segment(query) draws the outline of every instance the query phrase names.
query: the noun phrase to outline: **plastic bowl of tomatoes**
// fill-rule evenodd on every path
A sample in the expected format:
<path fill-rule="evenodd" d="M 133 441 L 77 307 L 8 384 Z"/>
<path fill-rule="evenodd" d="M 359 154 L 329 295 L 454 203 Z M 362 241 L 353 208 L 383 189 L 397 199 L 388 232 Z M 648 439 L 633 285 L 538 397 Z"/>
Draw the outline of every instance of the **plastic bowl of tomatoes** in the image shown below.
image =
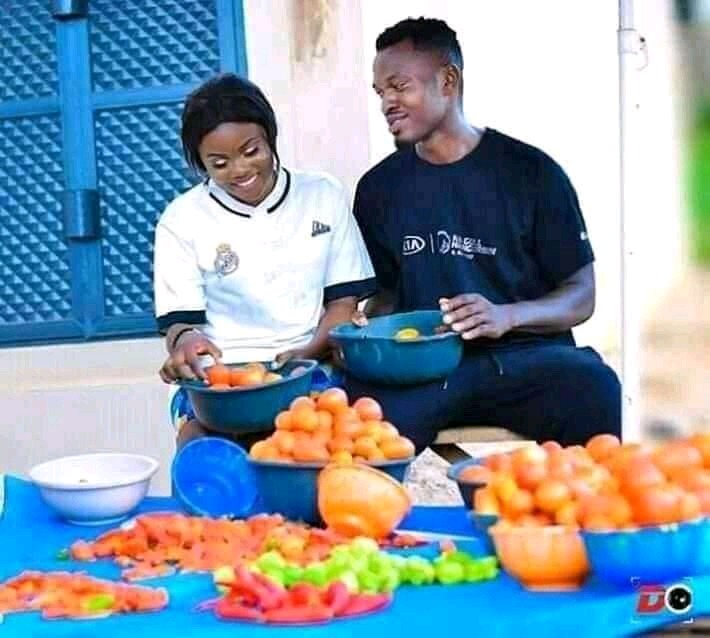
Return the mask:
<path fill-rule="evenodd" d="M 472 507 L 474 500 L 474 494 L 477 489 L 486 485 L 491 477 L 491 470 L 484 465 L 481 458 L 470 458 L 458 462 L 451 465 L 447 471 L 447 478 L 452 481 L 456 482 L 463 501 L 466 507 Z"/>
<path fill-rule="evenodd" d="M 280 513 L 290 519 L 315 524 L 320 523 L 317 501 L 317 483 L 320 471 L 330 463 L 347 464 L 360 463 L 379 469 L 402 483 L 415 455 L 415 447 L 409 439 L 400 435 L 396 427 L 384 419 L 381 407 L 374 399 L 362 397 L 350 405 L 346 392 L 339 388 L 331 388 L 314 398 L 303 396 L 294 400 L 287 409 L 278 414 L 275 420 L 275 432 L 267 438 L 253 444 L 249 453 L 249 460 L 255 474 L 261 502 L 267 511 Z"/>
<path fill-rule="evenodd" d="M 330 337 L 339 347 L 344 366 L 349 373 L 361 380 L 384 384 L 407 385 L 427 382 L 445 378 L 459 365 L 463 352 L 463 342 L 458 334 L 448 330 L 443 325 L 441 311 L 423 310 L 372 318 L 364 328 L 350 324 L 341 324 L 330 331 Z"/>
<path fill-rule="evenodd" d="M 664 582 L 681 577 L 710 573 L 710 434 L 666 442 L 655 446 L 643 446 L 633 443 L 621 444 L 616 437 L 605 434 L 595 436 L 583 446 L 562 447 L 555 443 L 533 444 L 506 454 L 487 457 L 484 462 L 492 473 L 490 480 L 474 493 L 474 510 L 479 514 L 499 515 L 503 523 L 499 538 L 536 538 L 542 542 L 546 528 L 564 527 L 578 536 L 595 577 L 612 585 L 627 587 Z M 532 562 L 548 560 L 531 551 L 525 561 L 533 569 Z M 527 584 L 535 585 L 527 575 Z M 504 568 L 507 560 L 500 556 Z"/>
<path fill-rule="evenodd" d="M 599 579 L 618 587 L 635 588 L 640 585 L 663 583 L 685 577 L 710 573 L 709 565 L 710 541 L 710 525 L 706 519 L 698 518 L 697 520 L 657 526 L 608 531 L 584 531 L 582 535 L 592 570 Z"/>
<path fill-rule="evenodd" d="M 206 369 L 209 383 L 192 380 L 183 380 L 178 383 L 186 390 L 198 420 L 211 429 L 227 433 L 251 433 L 272 430 L 275 416 L 287 407 L 297 397 L 309 393 L 317 362 L 313 360 L 294 360 L 289 361 L 276 372 L 270 371 L 271 363 L 254 363 L 232 366 L 216 365 Z"/>

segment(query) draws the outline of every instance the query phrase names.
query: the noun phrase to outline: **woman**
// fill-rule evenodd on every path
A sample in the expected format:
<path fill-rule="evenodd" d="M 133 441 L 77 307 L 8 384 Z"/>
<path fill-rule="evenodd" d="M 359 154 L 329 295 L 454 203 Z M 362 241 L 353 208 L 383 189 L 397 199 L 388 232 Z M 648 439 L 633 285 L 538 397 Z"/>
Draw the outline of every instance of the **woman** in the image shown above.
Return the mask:
<path fill-rule="evenodd" d="M 188 97 L 183 111 L 181 136 L 186 161 L 206 179 L 170 203 L 157 224 L 155 238 L 154 275 L 156 317 L 169 354 L 159 374 L 168 383 L 181 379 L 205 378 L 205 357 L 228 364 L 255 361 L 282 361 L 291 357 L 323 359 L 329 354 L 328 332 L 332 326 L 349 321 L 358 301 L 376 292 L 373 269 L 343 186 L 328 175 L 287 170 L 281 165 L 276 147 L 277 129 L 274 111 L 259 87 L 244 79 L 228 73 L 206 82 Z M 186 395 L 179 390 L 173 401 L 173 417 L 187 422 L 178 435 L 178 445 L 206 433 L 202 425 L 194 421 Z"/>

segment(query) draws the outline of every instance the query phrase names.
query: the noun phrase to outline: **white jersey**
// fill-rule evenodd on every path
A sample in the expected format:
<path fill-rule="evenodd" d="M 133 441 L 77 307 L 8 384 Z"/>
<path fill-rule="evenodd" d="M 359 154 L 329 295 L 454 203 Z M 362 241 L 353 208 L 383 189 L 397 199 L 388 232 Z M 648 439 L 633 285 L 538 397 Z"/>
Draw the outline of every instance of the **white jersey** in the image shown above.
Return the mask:
<path fill-rule="evenodd" d="M 274 189 L 264 201 L 253 207 L 238 201 L 210 180 L 197 185 L 170 203 L 157 224 L 155 236 L 154 271 L 155 310 L 159 328 L 163 332 L 176 323 L 200 324 L 205 335 L 221 349 L 225 363 L 272 360 L 278 353 L 307 344 L 315 332 L 325 303 L 346 296 L 366 297 L 374 293 L 376 285 L 372 266 L 359 229 L 350 209 L 347 192 L 337 180 L 325 174 L 292 172 L 281 169 Z"/>

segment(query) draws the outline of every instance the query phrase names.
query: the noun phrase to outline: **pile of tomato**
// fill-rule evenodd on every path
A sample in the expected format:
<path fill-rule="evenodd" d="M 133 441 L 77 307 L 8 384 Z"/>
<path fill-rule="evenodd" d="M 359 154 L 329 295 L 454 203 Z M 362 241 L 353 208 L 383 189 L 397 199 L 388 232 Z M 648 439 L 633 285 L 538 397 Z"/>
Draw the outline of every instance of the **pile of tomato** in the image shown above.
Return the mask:
<path fill-rule="evenodd" d="M 408 459 L 414 457 L 415 447 L 409 439 L 401 435 L 395 426 L 384 419 L 382 408 L 376 400 L 368 397 L 359 398 L 350 405 L 346 392 L 338 388 L 330 388 L 316 397 L 299 397 L 292 402 L 288 410 L 281 412 L 275 419 L 275 432 L 267 438 L 254 444 L 249 453 L 254 460 L 271 461 L 302 462 L 373 463 L 390 460 Z"/>
<path fill-rule="evenodd" d="M 563 448 L 555 442 L 527 446 L 506 454 L 488 456 L 481 465 L 468 467 L 465 479 L 486 484 L 474 492 L 474 510 L 480 513 L 495 514 L 516 525 L 569 525 L 597 531 L 633 528 L 682 522 L 710 515 L 710 434 L 700 434 L 689 438 L 670 441 L 653 448 L 633 443 L 621 444 L 616 437 L 604 434 L 593 437 L 586 445 Z"/>

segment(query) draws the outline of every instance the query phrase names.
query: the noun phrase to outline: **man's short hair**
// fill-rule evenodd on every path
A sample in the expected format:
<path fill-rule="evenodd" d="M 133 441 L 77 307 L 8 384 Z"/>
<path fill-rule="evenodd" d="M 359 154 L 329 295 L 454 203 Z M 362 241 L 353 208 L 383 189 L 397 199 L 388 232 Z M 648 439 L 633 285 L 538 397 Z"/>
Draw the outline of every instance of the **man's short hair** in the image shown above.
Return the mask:
<path fill-rule="evenodd" d="M 431 52 L 437 54 L 443 64 L 453 64 L 463 71 L 463 58 L 461 48 L 455 31 L 450 28 L 445 21 L 436 19 L 420 17 L 405 19 L 388 28 L 379 35 L 376 41 L 376 51 L 378 52 L 404 41 L 411 41 L 412 45 L 415 50 Z"/>

